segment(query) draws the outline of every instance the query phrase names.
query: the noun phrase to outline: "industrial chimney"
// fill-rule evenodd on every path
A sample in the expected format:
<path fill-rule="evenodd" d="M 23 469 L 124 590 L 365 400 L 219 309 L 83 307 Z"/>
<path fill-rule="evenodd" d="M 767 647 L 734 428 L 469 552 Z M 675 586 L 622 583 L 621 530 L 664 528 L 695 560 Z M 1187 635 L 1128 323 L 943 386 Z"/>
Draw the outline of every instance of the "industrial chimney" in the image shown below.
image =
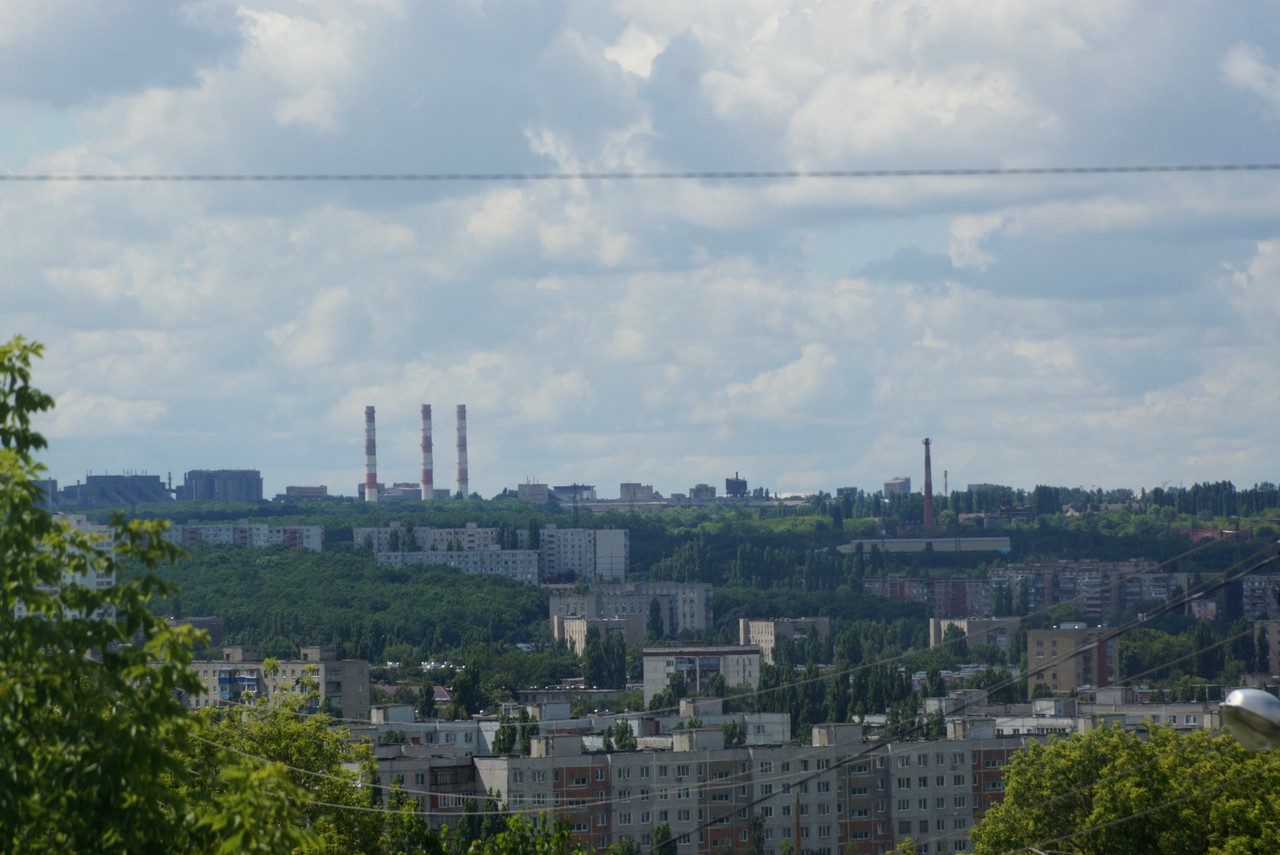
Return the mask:
<path fill-rule="evenodd" d="M 433 473 L 432 436 L 431 406 L 424 403 L 421 407 L 422 434 L 421 443 L 421 499 L 428 502 L 434 498 Z"/>
<path fill-rule="evenodd" d="M 934 517 L 933 496 L 931 474 L 931 463 L 930 450 L 931 442 L 930 438 L 924 438 L 923 443 L 925 449 L 924 480 L 924 529 L 932 529 L 934 525 Z"/>
<path fill-rule="evenodd" d="M 459 404 L 456 409 L 457 427 L 457 474 L 458 490 L 464 500 L 469 497 L 466 429 L 466 404 Z"/>
<path fill-rule="evenodd" d="M 366 461 L 365 498 L 366 502 L 376 502 L 378 498 L 376 463 L 375 406 L 366 406 L 365 411 L 365 430 L 366 434 L 365 451 Z"/>

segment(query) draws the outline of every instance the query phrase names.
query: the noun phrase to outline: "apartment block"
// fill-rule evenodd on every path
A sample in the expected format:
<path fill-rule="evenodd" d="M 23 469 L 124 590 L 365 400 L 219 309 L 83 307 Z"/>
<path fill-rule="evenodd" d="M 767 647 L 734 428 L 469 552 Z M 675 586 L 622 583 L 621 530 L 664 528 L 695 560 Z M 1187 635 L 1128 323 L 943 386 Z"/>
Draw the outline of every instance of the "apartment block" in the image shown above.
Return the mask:
<path fill-rule="evenodd" d="M 202 543 L 259 548 L 274 546 L 320 552 L 323 548 L 323 527 L 316 525 L 305 525 L 254 523 L 242 521 L 237 523 L 219 524 L 208 524 L 194 523 L 172 525 L 165 535 L 166 540 L 186 546 Z"/>
<path fill-rule="evenodd" d="M 826 617 L 803 617 L 805 618 L 765 619 L 755 619 L 743 618 L 739 619 L 739 645 L 759 646 L 765 663 L 774 664 L 773 652 L 778 638 L 824 638 L 830 635 L 830 619 Z"/>
<path fill-rule="evenodd" d="M 652 582 L 591 585 L 585 591 L 568 585 L 552 587 L 549 606 L 550 617 L 608 618 L 641 615 L 647 623 L 652 601 L 657 600 L 665 637 L 677 637 L 682 634 L 706 632 L 712 624 L 712 585 L 705 583 Z"/>
<path fill-rule="evenodd" d="M 763 654 L 758 646 L 693 646 L 645 648 L 643 652 L 643 671 L 644 701 L 647 706 L 655 696 L 666 689 L 672 675 L 679 673 L 684 676 L 689 694 L 709 694 L 710 680 L 715 675 L 721 675 L 728 687 L 754 687 L 758 686 Z"/>
<path fill-rule="evenodd" d="M 1105 627 L 1091 627 L 1083 623 L 1066 623 L 1051 629 L 1027 630 L 1027 684 L 1029 696 L 1038 684 L 1045 684 L 1054 692 L 1070 692 L 1083 687 L 1105 687 L 1118 684 L 1120 679 L 1118 644 L 1116 638 L 1106 638 L 1114 631 Z"/>
<path fill-rule="evenodd" d="M 368 661 L 353 659 L 338 659 L 335 646 L 302 646 L 298 660 L 279 660 L 275 671 L 268 671 L 256 645 L 225 646 L 222 660 L 196 660 L 191 666 L 204 685 L 204 691 L 185 700 L 192 707 L 222 706 L 248 702 L 260 696 L 301 695 L 307 698 L 307 707 L 311 709 L 335 708 L 340 718 L 368 720 L 370 705 L 370 682 Z"/>

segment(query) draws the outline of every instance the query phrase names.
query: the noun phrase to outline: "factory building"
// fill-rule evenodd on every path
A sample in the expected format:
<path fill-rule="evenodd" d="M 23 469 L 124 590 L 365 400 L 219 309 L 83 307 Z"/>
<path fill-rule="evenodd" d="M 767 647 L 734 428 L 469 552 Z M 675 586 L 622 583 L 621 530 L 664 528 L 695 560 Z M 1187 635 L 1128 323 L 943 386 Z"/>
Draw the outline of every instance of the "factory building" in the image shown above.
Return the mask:
<path fill-rule="evenodd" d="M 195 470 L 185 473 L 183 485 L 176 489 L 176 498 L 180 501 L 204 501 L 234 503 L 257 503 L 263 501 L 263 482 L 261 474 L 258 470 Z"/>

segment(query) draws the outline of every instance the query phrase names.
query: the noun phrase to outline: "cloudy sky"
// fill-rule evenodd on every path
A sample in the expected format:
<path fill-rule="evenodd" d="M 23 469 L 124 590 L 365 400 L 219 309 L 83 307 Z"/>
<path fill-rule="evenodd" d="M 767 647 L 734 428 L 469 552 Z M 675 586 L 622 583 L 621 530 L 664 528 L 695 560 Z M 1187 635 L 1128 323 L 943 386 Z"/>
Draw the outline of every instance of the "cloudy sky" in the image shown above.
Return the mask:
<path fill-rule="evenodd" d="M 983 482 L 1134 487 L 1224 479 L 1243 484 L 1280 480 L 1280 172 L 831 179 L 250 183 L 0 182 L 0 335 L 22 334 L 47 345 L 37 378 L 59 405 L 44 421 L 49 473 L 65 485 L 92 473 L 260 468 L 270 495 L 290 484 L 322 484 L 349 495 L 363 476 L 363 406 L 377 405 L 381 481 L 416 481 L 419 404 L 434 404 L 437 486 L 453 482 L 453 405 L 468 404 L 471 488 L 487 496 L 527 480 L 591 483 L 612 497 L 621 481 L 643 481 L 668 494 L 739 472 L 754 486 L 804 492 L 922 475 L 921 438 L 932 437 L 938 486 Z M 1280 156 L 1280 5 L 1141 2 L 664 0 L 258 0 L 179 3 L 6 0 L 0 10 L 0 170 L 5 175 L 851 170 L 1276 163 Z"/>

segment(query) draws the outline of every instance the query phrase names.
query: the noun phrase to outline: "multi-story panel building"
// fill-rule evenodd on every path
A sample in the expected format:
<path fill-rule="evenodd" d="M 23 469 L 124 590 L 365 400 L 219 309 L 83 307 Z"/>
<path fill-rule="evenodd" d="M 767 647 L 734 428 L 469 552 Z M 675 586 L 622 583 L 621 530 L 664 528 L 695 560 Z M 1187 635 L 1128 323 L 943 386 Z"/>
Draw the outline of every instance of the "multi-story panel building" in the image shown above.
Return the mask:
<path fill-rule="evenodd" d="M 1065 623 L 1056 628 L 1027 631 L 1027 684 L 1029 693 L 1034 693 L 1036 685 L 1045 684 L 1054 692 L 1070 692 L 1082 687 L 1105 687 L 1117 684 L 1120 678 L 1118 644 L 1116 638 L 1108 638 L 1114 631 L 1105 627 L 1091 627 L 1083 623 Z"/>
<path fill-rule="evenodd" d="M 993 585 L 1007 587 L 1016 601 L 1020 599 L 1031 613 L 1055 605 L 1069 603 L 1077 606 L 1082 617 L 1093 619 L 1111 619 L 1146 602 L 1166 600 L 1177 586 L 1186 587 L 1188 574 L 1160 571 L 1156 562 L 1140 559 L 1124 561 L 1084 560 L 1012 564 L 992 570 L 989 577 Z"/>
<path fill-rule="evenodd" d="M 553 640 L 565 640 L 574 652 L 581 654 L 585 647 L 588 628 L 595 627 L 603 639 L 620 634 L 627 646 L 643 643 L 646 635 L 646 619 L 637 613 L 608 618 L 596 618 L 551 616 Z"/>
<path fill-rule="evenodd" d="M 754 687 L 758 684 L 762 659 L 761 648 L 752 646 L 688 646 L 676 647 L 646 648 L 643 652 L 644 698 L 646 705 L 658 694 L 666 689 L 672 675 L 678 673 L 683 675 L 690 694 L 708 694 L 709 680 L 716 674 L 721 675 L 728 687 Z"/>
<path fill-rule="evenodd" d="M 543 528 L 535 545 L 527 530 L 514 531 L 470 523 L 455 528 L 405 527 L 396 521 L 385 527 L 357 527 L 353 529 L 353 543 L 375 553 L 380 562 L 395 565 L 430 563 L 457 567 L 475 572 L 498 572 L 497 566 L 519 564 L 521 577 L 524 582 L 524 558 L 511 554 L 500 560 L 489 558 L 452 558 L 447 556 L 503 552 L 507 553 L 528 552 L 537 561 L 537 573 L 532 582 L 559 577 L 592 581 L 625 581 L 629 559 L 629 532 L 625 530 L 563 529 L 551 523 Z"/>
<path fill-rule="evenodd" d="M 712 624 L 712 585 L 705 583 L 652 582 L 592 585 L 584 591 L 571 586 L 552 587 L 549 606 L 550 616 L 600 618 L 623 617 L 629 615 L 643 615 L 647 623 L 652 601 L 656 600 L 663 623 L 663 635 L 667 637 L 704 633 Z"/>
<path fill-rule="evenodd" d="M 320 552 L 323 548 L 323 527 L 315 525 L 272 524 L 243 522 L 224 524 L 203 524 L 195 523 L 172 525 L 165 535 L 166 540 L 186 546 L 202 543 L 262 548 L 274 546 Z"/>
<path fill-rule="evenodd" d="M 739 644 L 756 646 L 760 648 L 764 661 L 769 664 L 773 664 L 773 652 L 778 638 L 826 638 L 830 633 L 830 619 L 826 617 L 805 617 L 803 618 L 765 619 L 740 618 L 739 623 Z"/>
<path fill-rule="evenodd" d="M 299 660 L 279 660 L 273 672 L 266 669 L 257 646 L 242 645 L 224 647 L 222 661 L 196 660 L 191 666 L 204 685 L 204 691 L 185 700 L 193 707 L 218 706 L 241 703 L 259 696 L 286 694 L 300 694 L 308 697 L 308 706 L 312 708 L 334 707 L 343 719 L 369 719 L 370 689 L 369 666 L 366 660 L 338 659 L 333 645 L 301 647 Z"/>
<path fill-rule="evenodd" d="M 539 577 L 537 553 L 529 550 L 495 550 L 390 552 L 379 553 L 376 557 L 377 563 L 388 566 L 433 565 L 446 566 L 469 574 L 502 576 L 525 584 L 536 585 Z"/>
<path fill-rule="evenodd" d="M 1003 797 L 1002 773 L 1009 756 L 1029 738 L 968 737 L 902 742 L 867 741 L 859 724 L 816 725 L 807 744 L 726 745 L 721 727 L 676 730 L 658 744 L 646 737 L 640 750 L 610 753 L 590 749 L 580 735 L 537 736 L 530 756 L 474 757 L 477 793 L 492 793 L 511 810 L 556 812 L 569 820 L 575 842 L 599 852 L 627 837 L 652 846 L 654 827 L 667 823 L 681 855 L 703 855 L 749 848 L 754 817 L 759 819 L 766 855 L 778 855 L 786 848 L 815 855 L 881 855 L 911 837 L 920 853 L 969 852 L 969 832 L 987 809 Z"/>

